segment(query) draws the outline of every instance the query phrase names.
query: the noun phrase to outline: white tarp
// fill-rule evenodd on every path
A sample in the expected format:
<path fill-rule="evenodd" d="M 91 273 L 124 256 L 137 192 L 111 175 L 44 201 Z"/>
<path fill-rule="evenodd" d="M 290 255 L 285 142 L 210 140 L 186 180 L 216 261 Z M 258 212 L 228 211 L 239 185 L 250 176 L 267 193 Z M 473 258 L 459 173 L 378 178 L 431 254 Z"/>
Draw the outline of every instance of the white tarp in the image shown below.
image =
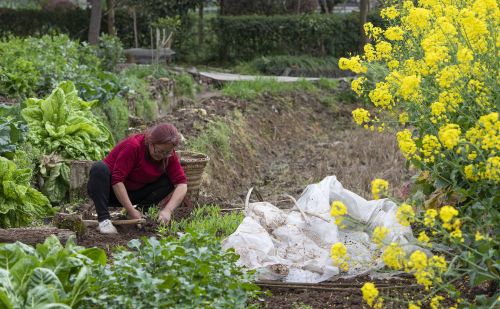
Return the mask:
<path fill-rule="evenodd" d="M 388 199 L 368 201 L 354 193 L 343 188 L 335 176 L 328 176 L 319 183 L 307 186 L 297 202 L 298 206 L 286 211 L 266 202 L 246 203 L 245 218 L 236 231 L 222 242 L 225 249 L 232 248 L 240 255 L 239 264 L 257 271 L 260 280 L 282 280 L 288 282 L 299 282 L 316 283 L 330 279 L 335 276 L 350 277 L 377 270 L 384 266 L 380 258 L 380 252 L 371 240 L 371 234 L 376 226 L 386 226 L 390 232 L 385 241 L 395 242 L 404 245 L 413 240 L 411 228 L 400 225 L 396 218 L 397 205 Z M 340 241 L 344 243 L 348 251 L 349 259 L 349 271 L 341 274 L 330 258 L 330 249 L 333 244 Z M 330 206 L 333 201 L 341 201 L 346 205 L 349 219 L 345 228 L 339 229 L 330 215 Z"/>

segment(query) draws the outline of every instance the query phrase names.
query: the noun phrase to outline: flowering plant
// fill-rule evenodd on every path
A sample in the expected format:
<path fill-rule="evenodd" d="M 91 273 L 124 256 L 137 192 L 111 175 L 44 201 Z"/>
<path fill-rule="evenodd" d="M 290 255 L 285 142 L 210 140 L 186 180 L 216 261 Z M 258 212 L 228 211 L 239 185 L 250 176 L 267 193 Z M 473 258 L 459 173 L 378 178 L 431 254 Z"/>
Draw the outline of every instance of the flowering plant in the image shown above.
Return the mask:
<path fill-rule="evenodd" d="M 371 42 L 364 46 L 364 54 L 339 59 L 339 68 L 356 72 L 360 77 L 352 81 L 352 89 L 360 96 L 369 99 L 375 107 L 371 112 L 361 108 L 352 111 L 356 123 L 372 130 L 376 128 L 381 131 L 387 128 L 386 123 L 397 129 L 396 136 L 402 153 L 412 165 L 420 170 L 415 193 L 401 213 L 400 222 L 413 223 L 422 229 L 418 239 L 429 244 L 430 237 L 449 246 L 445 256 L 449 263 L 440 280 L 450 285 L 460 279 L 468 280 L 473 287 L 485 281 L 491 286 L 498 287 L 500 276 L 498 225 L 500 218 L 500 132 L 498 80 L 500 76 L 498 57 L 500 44 L 498 34 L 500 15 L 498 2 L 494 0 L 421 0 L 416 1 L 385 1 L 396 3 L 381 9 L 381 16 L 389 25 L 385 30 L 368 23 L 363 26 Z M 409 257 L 412 266 L 405 264 L 398 248 L 389 245 L 385 252 L 394 253 L 393 265 L 410 268 L 419 282 L 429 288 L 435 285 L 423 283 L 428 276 L 429 258 L 415 253 Z M 499 292 L 486 292 L 471 302 L 475 306 L 484 303 L 493 306 L 499 302 Z M 439 213 L 442 224 L 438 230 L 429 225 Z M 416 219 L 407 215 L 412 205 L 418 209 Z M 442 296 L 436 294 L 430 305 L 436 307 Z M 458 299 L 460 292 L 450 292 L 451 298 Z M 467 300 L 463 300 L 461 304 L 466 307 Z M 376 69 L 378 74 L 369 74 Z M 460 214 L 461 219 L 452 219 Z M 440 257 L 438 264 L 443 265 Z"/>

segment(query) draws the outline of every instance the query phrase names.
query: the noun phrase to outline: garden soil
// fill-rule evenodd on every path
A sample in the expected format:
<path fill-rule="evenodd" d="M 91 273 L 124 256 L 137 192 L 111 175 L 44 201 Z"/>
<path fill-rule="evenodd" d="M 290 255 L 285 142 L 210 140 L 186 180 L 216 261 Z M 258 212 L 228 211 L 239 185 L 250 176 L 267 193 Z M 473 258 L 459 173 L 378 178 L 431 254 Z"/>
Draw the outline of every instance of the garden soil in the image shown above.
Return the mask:
<path fill-rule="evenodd" d="M 411 173 L 405 170 L 403 159 L 398 152 L 396 140 L 389 134 L 371 132 L 353 125 L 350 112 L 355 106 L 340 102 L 324 104 L 326 96 L 334 97 L 336 93 L 321 93 L 307 94 L 300 91 L 279 96 L 263 95 L 251 102 L 216 95 L 206 96 L 198 100 L 179 100 L 172 111 L 155 122 L 169 121 L 177 127 L 185 139 L 184 145 L 188 145 L 198 138 L 207 137 L 207 132 L 213 132 L 205 149 L 210 159 L 204 174 L 200 196 L 193 198 L 196 206 L 215 202 L 223 208 L 242 208 L 246 194 L 250 188 L 255 187 L 251 200 L 263 199 L 281 207 L 290 207 L 290 201 L 282 195 L 289 194 L 297 197 L 308 184 L 317 182 L 329 175 L 336 175 L 344 187 L 370 199 L 370 181 L 375 178 L 386 178 L 396 190 L 391 193 L 398 197 L 405 195 L 404 187 Z M 272 296 L 266 296 L 260 304 L 264 308 L 299 308 L 303 305 L 309 305 L 313 308 L 354 308 L 362 306 L 359 289 L 347 289 L 342 292 L 315 290 L 271 288 Z M 99 246 L 111 254 L 114 246 L 127 244 L 129 240 L 144 236 L 155 236 L 154 223 L 148 223 L 141 227 L 119 227 L 119 235 L 101 235 L 92 227 L 79 237 L 79 244 L 87 246 Z M 173 217 L 178 218 L 188 216 L 192 209 L 178 208 Z M 223 135 L 215 129 L 217 123 L 225 123 L 231 129 Z"/>

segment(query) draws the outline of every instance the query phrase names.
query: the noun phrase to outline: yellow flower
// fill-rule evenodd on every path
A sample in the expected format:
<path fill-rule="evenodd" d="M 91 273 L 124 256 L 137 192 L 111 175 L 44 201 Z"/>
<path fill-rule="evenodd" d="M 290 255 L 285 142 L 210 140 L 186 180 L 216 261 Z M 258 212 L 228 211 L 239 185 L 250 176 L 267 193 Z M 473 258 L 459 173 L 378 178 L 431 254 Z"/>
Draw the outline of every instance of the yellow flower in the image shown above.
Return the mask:
<path fill-rule="evenodd" d="M 440 210 L 439 215 L 443 223 L 449 223 L 453 218 L 454 217 L 458 215 L 458 211 L 452 206 L 446 205 L 448 206 L 443 206 Z"/>
<path fill-rule="evenodd" d="M 420 85 L 420 83 L 421 79 L 414 75 L 410 75 L 412 76 L 405 76 L 401 82 L 400 88 L 398 93 L 406 100 L 410 99 L 414 99 L 418 92 Z"/>
<path fill-rule="evenodd" d="M 373 236 L 372 238 L 374 243 L 378 245 L 379 247 L 383 245 L 383 242 L 389 232 L 389 229 L 383 226 L 376 226 L 373 232 Z"/>
<path fill-rule="evenodd" d="M 411 206 L 405 203 L 398 208 L 398 209 L 396 213 L 396 219 L 397 217 L 399 223 L 404 226 L 410 226 L 410 223 L 414 222 L 415 216 L 415 214 Z"/>
<path fill-rule="evenodd" d="M 389 184 L 386 180 L 382 179 L 374 179 L 371 183 L 372 190 L 372 194 L 375 200 L 376 200 L 387 194 L 387 192 Z"/>
<path fill-rule="evenodd" d="M 332 217 L 341 216 L 345 215 L 347 212 L 347 208 L 343 202 L 339 201 L 333 201 L 331 204 L 331 209 L 330 214 Z"/>
<path fill-rule="evenodd" d="M 397 9 L 393 6 L 392 6 L 382 9 L 380 14 L 382 18 L 389 20 L 392 20 L 398 17 L 400 14 Z"/>
<path fill-rule="evenodd" d="M 418 238 L 418 241 L 424 244 L 428 245 L 430 240 L 430 239 L 425 232 L 426 231 L 421 231 Z"/>
<path fill-rule="evenodd" d="M 411 132 L 406 129 L 397 133 L 397 139 L 399 146 L 400 149 L 405 158 L 410 159 L 413 157 L 417 149 L 416 145 L 411 136 L 412 136 Z"/>
<path fill-rule="evenodd" d="M 362 87 L 364 83 L 367 79 L 364 77 L 359 77 L 361 78 L 354 79 L 351 83 L 351 87 L 354 92 L 359 96 L 362 95 L 363 91 L 363 87 Z"/>
<path fill-rule="evenodd" d="M 485 239 L 483 235 L 478 231 L 476 231 L 475 237 L 475 241 L 480 241 Z"/>
<path fill-rule="evenodd" d="M 435 158 L 435 156 L 439 153 L 441 149 L 441 145 L 439 142 L 437 137 L 432 135 L 425 135 L 422 141 L 422 146 L 421 151 L 424 156 L 424 161 L 430 163 L 434 162 Z"/>
<path fill-rule="evenodd" d="M 444 297 L 438 295 L 439 296 L 432 297 L 430 305 L 431 309 L 439 309 L 440 307 L 440 301 L 444 300 Z"/>
<path fill-rule="evenodd" d="M 410 303 L 408 307 L 408 309 L 420 309 L 420 306 L 416 305 L 412 303 Z"/>
<path fill-rule="evenodd" d="M 444 146 L 448 149 L 452 149 L 458 144 L 460 135 L 461 133 L 460 127 L 456 124 L 446 124 L 440 128 L 438 133 L 439 139 Z"/>
<path fill-rule="evenodd" d="M 399 122 L 403 125 L 404 125 L 409 121 L 409 117 L 408 113 L 404 112 L 402 112 L 399 116 Z"/>
<path fill-rule="evenodd" d="M 443 273 L 447 268 L 447 263 L 443 256 L 433 256 L 432 259 L 429 259 L 429 264 L 430 266 L 435 268 L 439 273 Z"/>
<path fill-rule="evenodd" d="M 494 156 L 496 157 L 491 157 L 487 159 L 485 167 L 485 170 L 481 175 L 483 179 L 489 180 L 493 181 L 497 183 L 500 182 L 500 156 Z"/>
<path fill-rule="evenodd" d="M 353 109 L 352 113 L 354 120 L 358 125 L 362 125 L 364 123 L 368 123 L 370 120 L 370 112 L 362 108 L 358 108 L 354 110 Z"/>
<path fill-rule="evenodd" d="M 344 271 L 347 271 L 349 268 L 347 261 L 349 258 L 347 255 L 347 250 L 343 243 L 339 242 L 338 242 L 331 246 L 331 257 L 335 265 Z"/>
<path fill-rule="evenodd" d="M 369 92 L 369 97 L 375 106 L 383 108 L 387 108 L 390 109 L 394 103 L 393 101 L 393 97 L 391 93 L 389 88 L 389 84 L 384 82 L 380 82 L 376 84 L 376 88 L 373 90 Z"/>
<path fill-rule="evenodd" d="M 424 224 L 425 226 L 430 227 L 434 226 L 435 220 L 435 219 L 437 216 L 437 211 L 434 209 L 428 209 L 425 214 L 424 219 Z"/>
<path fill-rule="evenodd" d="M 377 289 L 374 284 L 370 282 L 366 282 L 362 287 L 361 289 L 363 297 L 363 298 L 367 303 L 370 307 L 379 308 L 383 307 L 382 306 L 382 302 L 383 300 L 379 297 L 379 293 Z"/>
<path fill-rule="evenodd" d="M 381 41 L 375 45 L 376 53 L 377 51 L 377 58 L 381 60 L 387 59 L 386 60 L 391 58 L 392 47 L 391 43 L 383 41 Z"/>
<path fill-rule="evenodd" d="M 460 242 L 464 242 L 464 238 L 462 237 L 462 233 L 460 229 L 458 228 L 457 228 L 452 232 L 450 234 L 450 238 L 454 239 L 455 240 Z"/>
<path fill-rule="evenodd" d="M 427 267 L 428 263 L 427 262 L 427 258 L 426 254 L 418 250 L 416 250 L 411 254 L 409 259 L 410 261 L 411 269 L 414 270 L 423 270 Z"/>
<path fill-rule="evenodd" d="M 397 26 L 391 26 L 393 27 L 388 27 L 384 33 L 384 35 L 388 40 L 395 41 L 403 40 L 404 30 Z"/>
<path fill-rule="evenodd" d="M 383 262 L 389 267 L 396 270 L 400 270 L 404 267 L 405 257 L 406 255 L 402 248 L 396 243 L 393 242 L 388 246 L 385 249 L 382 255 Z"/>

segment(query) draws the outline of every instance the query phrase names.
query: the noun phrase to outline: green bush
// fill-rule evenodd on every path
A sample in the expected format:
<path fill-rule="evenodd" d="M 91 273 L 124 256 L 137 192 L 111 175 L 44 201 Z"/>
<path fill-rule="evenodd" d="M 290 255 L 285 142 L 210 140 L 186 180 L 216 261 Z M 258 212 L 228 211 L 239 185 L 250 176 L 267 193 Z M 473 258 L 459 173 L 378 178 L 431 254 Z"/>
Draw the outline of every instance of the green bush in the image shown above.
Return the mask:
<path fill-rule="evenodd" d="M 99 42 L 97 51 L 97 55 L 101 61 L 102 69 L 109 71 L 115 71 L 117 64 L 122 63 L 124 59 L 124 53 L 122 44 L 120 40 L 116 37 L 105 34 L 101 34 L 99 38 Z"/>
<path fill-rule="evenodd" d="M 252 283 L 252 275 L 244 272 L 242 268 L 236 265 L 239 256 L 232 251 L 223 251 L 220 242 L 214 238 L 197 233 L 192 232 L 183 235 L 178 239 L 171 237 L 165 239 L 145 238 L 141 241 L 132 239 L 128 244 L 131 250 L 122 249 L 115 253 L 113 263 L 104 267 L 100 270 L 92 273 L 93 279 L 92 296 L 85 308 L 224 308 L 255 308 L 255 305 L 248 307 L 247 302 L 258 295 L 258 287 Z"/>
<path fill-rule="evenodd" d="M 62 81 L 69 80 L 74 82 L 81 97 L 88 101 L 97 99 L 102 102 L 108 102 L 120 89 L 117 78 L 112 74 L 101 69 L 99 60 L 94 49 L 89 46 L 71 40 L 65 34 L 57 36 L 44 36 L 40 38 L 22 38 L 10 37 L 6 40 L 0 42 L 0 52 L 2 56 L 0 60 L 0 95 L 8 97 L 18 97 L 25 98 L 33 96 L 43 96 L 49 93 Z"/>
<path fill-rule="evenodd" d="M 107 126 L 112 134 L 115 141 L 120 141 L 126 136 L 128 128 L 129 122 L 129 112 L 128 105 L 127 101 L 120 97 L 117 96 L 114 98 L 105 105 L 101 105 L 97 107 L 92 111 L 105 121 Z"/>
<path fill-rule="evenodd" d="M 195 82 L 191 76 L 187 73 L 180 73 L 182 74 L 175 75 L 174 78 L 175 82 L 174 87 L 174 95 L 178 97 L 185 96 L 185 97 L 194 98 L 197 86 Z"/>

